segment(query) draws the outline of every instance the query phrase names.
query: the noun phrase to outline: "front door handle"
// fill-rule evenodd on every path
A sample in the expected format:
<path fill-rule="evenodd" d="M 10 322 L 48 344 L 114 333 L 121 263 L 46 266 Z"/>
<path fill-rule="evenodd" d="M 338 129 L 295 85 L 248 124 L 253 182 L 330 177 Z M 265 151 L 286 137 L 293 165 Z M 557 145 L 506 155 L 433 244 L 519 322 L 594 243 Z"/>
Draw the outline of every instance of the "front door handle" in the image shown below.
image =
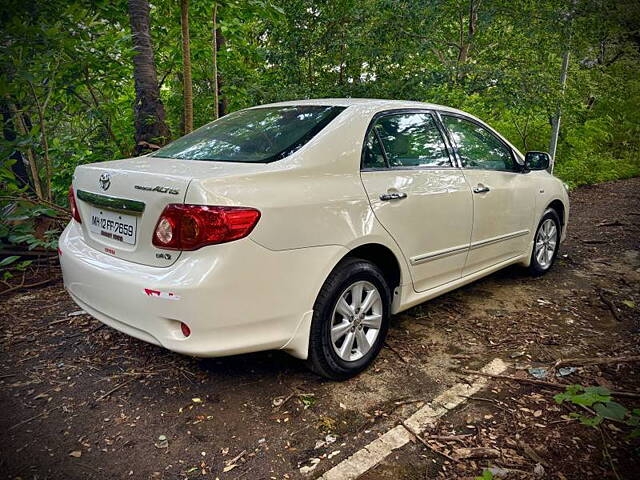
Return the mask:
<path fill-rule="evenodd" d="M 403 192 L 394 192 L 392 193 L 388 193 L 380 195 L 380 200 L 385 201 L 403 199 L 407 197 L 407 194 Z"/>
<path fill-rule="evenodd" d="M 480 183 L 480 184 L 473 188 L 473 192 L 478 194 L 481 193 L 485 193 L 490 191 L 490 188 Z"/>

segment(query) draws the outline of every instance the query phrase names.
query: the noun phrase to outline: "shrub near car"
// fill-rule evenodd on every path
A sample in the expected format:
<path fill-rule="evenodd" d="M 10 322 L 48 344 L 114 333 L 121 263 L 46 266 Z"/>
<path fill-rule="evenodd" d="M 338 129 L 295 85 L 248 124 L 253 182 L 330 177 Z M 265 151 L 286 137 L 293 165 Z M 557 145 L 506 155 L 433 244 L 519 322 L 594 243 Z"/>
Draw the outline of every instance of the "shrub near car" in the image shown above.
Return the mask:
<path fill-rule="evenodd" d="M 74 217 L 60 239 L 61 262 L 66 289 L 79 306 L 105 324 L 140 339 L 191 356 L 220 356 L 278 348 L 306 361 L 314 371 L 329 378 L 342 379 L 358 373 L 371 363 L 383 345 L 391 315 L 507 266 L 520 263 L 537 276 L 550 270 L 566 230 L 569 212 L 568 195 L 562 183 L 549 172 L 549 155 L 533 151 L 524 156 L 492 128 L 469 114 L 443 106 L 413 102 L 358 99 L 323 99 L 274 104 L 238 111 L 209 124 L 145 157 L 78 166 L 69 195 Z"/>

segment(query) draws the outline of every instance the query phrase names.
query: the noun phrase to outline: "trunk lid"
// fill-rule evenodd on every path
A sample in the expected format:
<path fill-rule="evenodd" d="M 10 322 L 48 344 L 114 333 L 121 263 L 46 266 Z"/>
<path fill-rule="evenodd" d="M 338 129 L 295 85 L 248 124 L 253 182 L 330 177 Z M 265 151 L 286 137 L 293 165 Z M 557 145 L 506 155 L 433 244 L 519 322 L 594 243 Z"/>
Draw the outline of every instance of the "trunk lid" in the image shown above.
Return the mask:
<path fill-rule="evenodd" d="M 267 165 L 179 160 L 148 156 L 79 166 L 74 173 L 73 186 L 81 219 L 84 241 L 90 246 L 100 251 L 122 259 L 150 266 L 165 267 L 172 265 L 181 255 L 180 251 L 160 249 L 152 245 L 152 239 L 157 222 L 166 205 L 172 203 L 184 203 L 188 187 L 193 179 L 203 179 L 243 175 L 268 169 Z"/>

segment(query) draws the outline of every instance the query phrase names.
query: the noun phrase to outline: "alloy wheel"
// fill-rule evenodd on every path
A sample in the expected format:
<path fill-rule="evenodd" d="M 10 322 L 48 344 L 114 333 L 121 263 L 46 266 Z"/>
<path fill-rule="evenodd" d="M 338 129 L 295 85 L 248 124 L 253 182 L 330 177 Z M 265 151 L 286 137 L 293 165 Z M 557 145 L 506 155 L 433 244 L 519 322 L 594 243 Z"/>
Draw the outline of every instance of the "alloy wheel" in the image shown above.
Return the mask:
<path fill-rule="evenodd" d="M 345 289 L 338 299 L 333 311 L 330 329 L 331 343 L 336 354 L 344 361 L 355 361 L 361 358 L 371 350 L 378 336 L 382 324 L 383 312 L 383 302 L 379 291 L 372 283 L 365 281 L 357 281 Z"/>
<path fill-rule="evenodd" d="M 547 218 L 540 227 L 536 236 L 535 245 L 535 257 L 539 265 L 545 270 L 549 268 L 552 262 L 558 240 L 558 230 L 555 223 L 551 218 Z"/>

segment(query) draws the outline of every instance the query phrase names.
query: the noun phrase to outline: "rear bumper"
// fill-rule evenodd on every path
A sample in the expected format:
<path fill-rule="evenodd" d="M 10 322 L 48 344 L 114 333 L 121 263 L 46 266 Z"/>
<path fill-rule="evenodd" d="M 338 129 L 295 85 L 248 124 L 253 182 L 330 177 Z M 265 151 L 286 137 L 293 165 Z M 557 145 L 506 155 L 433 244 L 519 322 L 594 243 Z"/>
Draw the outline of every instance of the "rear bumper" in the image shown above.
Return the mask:
<path fill-rule="evenodd" d="M 197 251 L 185 253 L 170 267 L 151 267 L 119 259 L 96 250 L 85 243 L 77 224 L 73 220 L 60 237 L 61 263 L 65 287 L 75 302 L 87 312 L 105 324 L 132 336 L 177 352 L 195 356 L 221 356 L 263 350 L 284 348 L 296 357 L 307 358 L 308 325 L 315 298 L 331 267 L 346 252 L 342 247 L 330 246 L 274 252 L 261 246 L 247 238 L 226 244 L 205 247 Z M 187 323 L 192 334 L 185 338 L 181 331 L 180 322 Z"/>

